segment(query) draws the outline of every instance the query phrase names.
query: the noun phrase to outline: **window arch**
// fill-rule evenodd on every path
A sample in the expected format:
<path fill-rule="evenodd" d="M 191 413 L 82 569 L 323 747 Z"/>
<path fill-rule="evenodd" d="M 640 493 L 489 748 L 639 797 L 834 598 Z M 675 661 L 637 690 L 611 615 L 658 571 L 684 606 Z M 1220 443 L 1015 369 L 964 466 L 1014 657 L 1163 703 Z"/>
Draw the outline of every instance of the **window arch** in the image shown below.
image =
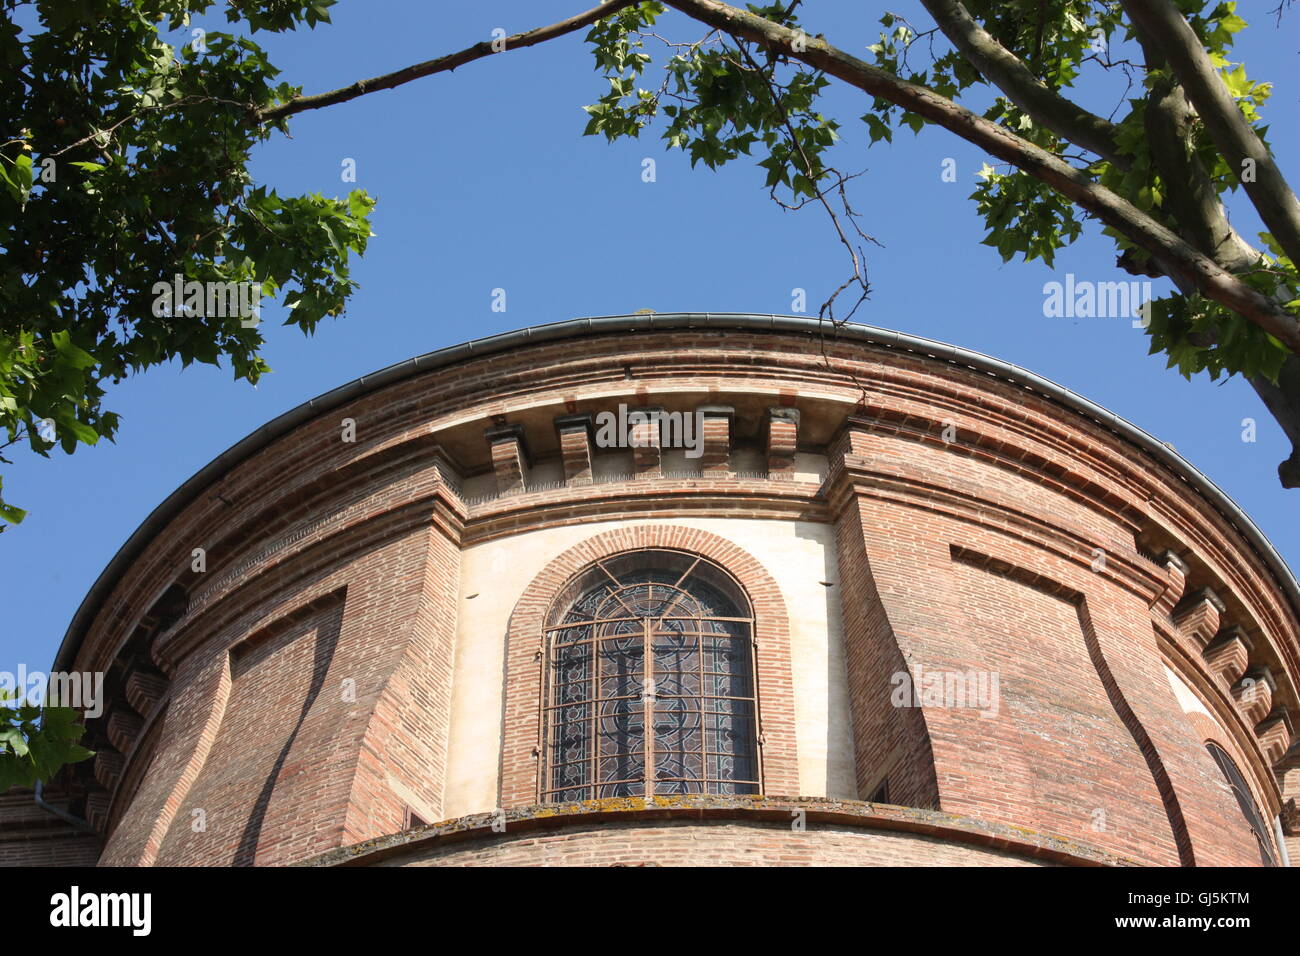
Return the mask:
<path fill-rule="evenodd" d="M 1222 747 L 1212 741 L 1206 741 L 1206 748 L 1215 761 L 1234 795 L 1244 818 L 1255 836 L 1262 862 L 1266 866 L 1277 866 L 1277 861 L 1273 854 L 1272 844 L 1268 836 L 1268 830 L 1245 780 L 1234 762 Z"/>
<path fill-rule="evenodd" d="M 696 554 L 665 549 L 642 549 L 597 560 L 573 578 L 553 604 L 545 632 L 544 730 L 542 802 L 560 802 L 611 797 L 695 793 L 740 794 L 761 792 L 761 775 L 752 609 L 744 592 L 723 568 Z"/>

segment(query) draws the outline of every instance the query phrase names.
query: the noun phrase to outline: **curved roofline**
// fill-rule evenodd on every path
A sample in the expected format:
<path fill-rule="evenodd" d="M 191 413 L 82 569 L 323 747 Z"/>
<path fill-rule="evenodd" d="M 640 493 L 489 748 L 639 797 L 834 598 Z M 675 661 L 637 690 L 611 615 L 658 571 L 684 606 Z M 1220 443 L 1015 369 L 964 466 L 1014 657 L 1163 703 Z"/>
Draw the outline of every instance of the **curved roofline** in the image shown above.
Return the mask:
<path fill-rule="evenodd" d="M 813 332 L 825 330 L 828 325 L 816 317 L 728 313 L 641 313 L 573 319 L 492 335 L 420 355 L 359 378 L 312 399 L 274 418 L 220 454 L 186 481 L 151 512 L 105 567 L 73 616 L 55 659 L 54 670 L 68 670 L 87 628 L 122 571 L 144 550 L 148 542 L 203 490 L 232 468 L 303 422 L 361 396 L 414 375 L 518 347 L 602 333 L 697 328 L 784 332 Z M 905 333 L 863 325 L 845 324 L 834 329 L 838 338 L 905 351 L 988 373 L 1041 393 L 1108 428 L 1161 461 L 1200 492 L 1259 553 L 1285 591 L 1295 613 L 1300 616 L 1300 585 L 1286 562 L 1246 513 L 1202 472 L 1165 443 L 1107 409 L 1058 384 L 1022 367 L 964 348 Z"/>

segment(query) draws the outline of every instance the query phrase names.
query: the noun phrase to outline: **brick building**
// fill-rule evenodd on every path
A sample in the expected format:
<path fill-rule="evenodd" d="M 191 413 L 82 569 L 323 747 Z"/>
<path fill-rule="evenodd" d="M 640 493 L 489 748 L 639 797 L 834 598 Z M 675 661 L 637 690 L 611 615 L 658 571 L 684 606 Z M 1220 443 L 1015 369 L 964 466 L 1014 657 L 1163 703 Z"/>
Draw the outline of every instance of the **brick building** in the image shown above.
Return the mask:
<path fill-rule="evenodd" d="M 69 769 L 36 806 L 28 793 L 0 797 L 0 859 L 12 863 L 316 865 L 788 863 L 1261 865 L 1300 853 L 1300 752 L 1292 722 L 1300 686 L 1300 590 L 1283 561 L 1238 507 L 1171 449 L 1107 411 L 1018 367 L 950 346 L 862 326 L 824 335 L 810 318 L 694 314 L 576 320 L 478 340 L 422 356 L 351 383 L 282 415 L 221 455 L 159 506 L 106 569 L 69 626 L 55 669 L 106 672 L 107 710 L 88 726 L 96 758 Z"/>

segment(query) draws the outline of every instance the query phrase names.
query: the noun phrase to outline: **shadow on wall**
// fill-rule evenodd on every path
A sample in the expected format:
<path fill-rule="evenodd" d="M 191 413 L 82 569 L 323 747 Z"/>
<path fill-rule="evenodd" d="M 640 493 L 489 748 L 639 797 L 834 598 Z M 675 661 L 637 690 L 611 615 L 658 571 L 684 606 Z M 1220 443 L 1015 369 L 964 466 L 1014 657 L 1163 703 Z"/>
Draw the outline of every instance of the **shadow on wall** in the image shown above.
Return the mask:
<path fill-rule="evenodd" d="M 862 523 L 852 518 L 835 523 L 832 542 L 836 555 L 849 554 L 857 557 L 845 566 L 835 560 L 835 586 L 828 589 L 828 612 L 841 622 L 841 644 L 848 698 L 849 736 L 853 750 L 851 764 L 856 776 L 857 799 L 925 809 L 940 809 L 938 782 L 927 722 L 922 708 L 893 706 L 894 675 L 911 673 L 876 585 Z M 828 726 L 828 746 L 834 746 L 834 725 Z M 827 565 L 833 561 L 828 548 Z"/>
<path fill-rule="evenodd" d="M 325 684 L 325 679 L 338 644 L 342 621 L 342 606 L 321 620 L 316 630 L 313 651 L 313 667 L 309 684 L 295 725 L 283 745 L 263 784 L 260 792 L 251 809 L 232 862 L 236 866 L 250 866 L 254 864 L 262 830 L 278 778 L 307 717 Z M 250 668 L 272 648 L 265 647 L 253 650 L 245 660 L 239 662 L 241 671 Z"/>

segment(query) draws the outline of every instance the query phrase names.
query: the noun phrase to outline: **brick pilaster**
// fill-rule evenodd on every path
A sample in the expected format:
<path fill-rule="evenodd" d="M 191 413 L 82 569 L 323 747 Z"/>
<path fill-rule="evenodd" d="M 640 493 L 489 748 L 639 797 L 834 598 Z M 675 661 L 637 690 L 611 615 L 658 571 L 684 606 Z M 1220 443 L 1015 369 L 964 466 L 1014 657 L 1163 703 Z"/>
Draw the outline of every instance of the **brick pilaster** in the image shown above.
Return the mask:
<path fill-rule="evenodd" d="M 887 778 L 890 801 L 901 805 L 939 807 L 939 796 L 930 738 L 921 708 L 891 706 L 892 677 L 908 673 L 907 661 L 877 586 L 868 544 L 872 533 L 868 502 L 860 498 L 852 464 L 868 452 L 869 437 L 864 430 L 847 425 L 831 455 L 831 508 L 834 518 L 844 645 L 855 756 L 858 799 L 868 799 Z"/>

